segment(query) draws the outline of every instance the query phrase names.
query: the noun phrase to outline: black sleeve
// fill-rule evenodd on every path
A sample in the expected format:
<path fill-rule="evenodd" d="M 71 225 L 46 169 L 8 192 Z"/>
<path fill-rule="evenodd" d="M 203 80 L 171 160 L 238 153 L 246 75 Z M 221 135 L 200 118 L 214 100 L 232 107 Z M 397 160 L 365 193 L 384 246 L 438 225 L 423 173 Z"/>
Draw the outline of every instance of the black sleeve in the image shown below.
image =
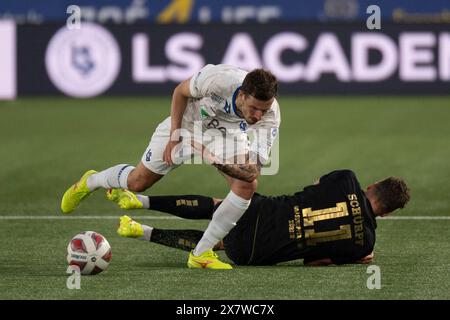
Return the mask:
<path fill-rule="evenodd" d="M 331 259 L 333 263 L 333 264 L 337 265 L 350 264 L 356 263 L 359 260 L 365 257 L 367 255 L 363 255 L 359 257 L 357 257 L 353 255 L 349 256 L 340 256 L 332 257 Z"/>
<path fill-rule="evenodd" d="M 359 257 L 357 257 L 353 255 L 346 256 L 342 255 L 343 256 L 328 257 L 322 256 L 324 257 L 315 256 L 317 257 L 311 256 L 305 257 L 303 261 L 304 265 L 314 261 L 328 258 L 331 259 L 332 263 L 336 265 L 351 264 L 355 263 L 359 260 L 365 257 L 368 254 L 366 254 Z"/>
<path fill-rule="evenodd" d="M 351 170 L 346 169 L 342 170 L 336 170 L 322 176 L 319 181 L 320 183 L 336 181 L 342 179 L 347 179 L 351 180 L 356 179 L 355 173 Z"/>
<path fill-rule="evenodd" d="M 327 258 L 325 257 L 320 257 L 310 256 L 306 256 L 305 258 L 304 256 L 303 262 L 305 265 L 311 262 L 322 259 Z"/>
<path fill-rule="evenodd" d="M 332 250 L 335 252 L 333 253 L 328 252 L 329 254 L 325 252 L 321 255 L 309 255 L 305 256 L 303 261 L 305 265 L 310 262 L 327 258 L 331 259 L 332 263 L 336 265 L 351 264 L 355 263 L 363 258 L 369 254 L 374 250 L 372 249 L 364 248 L 356 249 L 352 246 L 344 248 L 342 247 L 337 250 Z"/>
<path fill-rule="evenodd" d="M 335 264 L 339 265 L 343 264 L 347 264 L 356 263 L 356 261 L 360 260 L 372 252 L 372 251 L 365 253 L 367 252 L 362 253 L 360 250 L 358 253 L 353 252 L 349 252 L 349 254 L 344 254 L 337 256 L 331 257 L 331 261 Z"/>

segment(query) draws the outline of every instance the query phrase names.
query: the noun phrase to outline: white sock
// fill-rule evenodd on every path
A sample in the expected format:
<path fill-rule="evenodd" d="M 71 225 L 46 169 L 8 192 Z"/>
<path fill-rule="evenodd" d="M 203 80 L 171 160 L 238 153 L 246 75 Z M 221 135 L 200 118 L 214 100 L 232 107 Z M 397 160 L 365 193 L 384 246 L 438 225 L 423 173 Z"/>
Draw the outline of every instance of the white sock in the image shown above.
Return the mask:
<path fill-rule="evenodd" d="M 139 201 L 143 204 L 143 208 L 149 209 L 150 208 L 150 204 L 149 197 L 147 196 L 142 195 L 138 194 L 136 194 L 137 197 Z"/>
<path fill-rule="evenodd" d="M 202 238 L 193 251 L 194 256 L 199 256 L 204 252 L 212 248 L 225 237 L 236 224 L 236 223 L 241 217 L 250 205 L 251 200 L 247 200 L 240 197 L 231 191 L 230 192 L 214 213 L 212 218 Z"/>
<path fill-rule="evenodd" d="M 96 174 L 91 175 L 87 180 L 87 186 L 91 192 L 101 187 L 106 189 L 115 188 L 122 188 L 127 189 L 127 181 L 129 173 L 136 167 L 126 164 L 120 164 L 102 171 Z"/>
<path fill-rule="evenodd" d="M 146 225 L 142 224 L 142 226 L 144 230 L 144 235 L 142 237 L 138 238 L 139 240 L 150 241 L 151 237 L 151 234 L 153 230 L 153 227 Z"/>

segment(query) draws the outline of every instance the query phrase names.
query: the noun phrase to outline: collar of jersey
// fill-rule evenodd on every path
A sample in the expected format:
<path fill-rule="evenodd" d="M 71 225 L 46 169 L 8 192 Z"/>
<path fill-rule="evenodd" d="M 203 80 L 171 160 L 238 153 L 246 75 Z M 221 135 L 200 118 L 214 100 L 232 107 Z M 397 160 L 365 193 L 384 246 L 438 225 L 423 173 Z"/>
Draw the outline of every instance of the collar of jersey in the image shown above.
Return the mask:
<path fill-rule="evenodd" d="M 239 86 L 234 92 L 232 98 L 232 106 L 234 114 L 240 118 L 244 118 L 242 117 L 238 114 L 237 115 L 236 105 L 235 101 L 239 90 L 240 90 L 241 86 Z"/>

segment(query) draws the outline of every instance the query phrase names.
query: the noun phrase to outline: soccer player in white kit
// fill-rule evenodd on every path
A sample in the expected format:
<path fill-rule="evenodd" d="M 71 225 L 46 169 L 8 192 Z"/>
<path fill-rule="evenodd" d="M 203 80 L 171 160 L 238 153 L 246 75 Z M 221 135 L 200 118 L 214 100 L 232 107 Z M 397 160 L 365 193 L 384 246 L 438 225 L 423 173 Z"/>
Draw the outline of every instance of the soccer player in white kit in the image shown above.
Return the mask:
<path fill-rule="evenodd" d="M 141 192 L 149 188 L 193 153 L 199 153 L 225 176 L 230 186 L 230 191 L 216 211 L 202 238 L 189 256 L 188 268 L 233 269 L 230 265 L 219 260 L 212 248 L 226 236 L 246 210 L 257 187 L 257 181 L 262 165 L 268 162 L 271 146 L 277 134 L 280 123 L 280 113 L 278 104 L 275 98 L 277 93 L 277 79 L 269 72 L 262 69 L 256 69 L 250 72 L 228 65 L 210 65 L 202 68 L 196 75 L 180 83 L 174 90 L 171 107 L 171 115 L 157 127 L 139 164 L 135 167 L 128 164 L 120 164 L 99 172 L 90 169 L 80 179 L 65 192 L 61 204 L 62 213 L 71 213 L 81 201 L 98 188 L 108 189 L 108 197 L 114 197 L 114 192 L 109 189 L 126 189 L 137 192 Z M 152 229 L 141 225 L 124 215 L 121 220 L 118 232 L 121 236 L 127 237 L 150 238 Z M 124 209 L 149 207 L 149 203 L 144 202 L 147 197 L 132 197 Z M 253 135 L 254 141 L 249 143 L 249 135 Z M 219 137 L 223 139 L 212 139 Z"/>

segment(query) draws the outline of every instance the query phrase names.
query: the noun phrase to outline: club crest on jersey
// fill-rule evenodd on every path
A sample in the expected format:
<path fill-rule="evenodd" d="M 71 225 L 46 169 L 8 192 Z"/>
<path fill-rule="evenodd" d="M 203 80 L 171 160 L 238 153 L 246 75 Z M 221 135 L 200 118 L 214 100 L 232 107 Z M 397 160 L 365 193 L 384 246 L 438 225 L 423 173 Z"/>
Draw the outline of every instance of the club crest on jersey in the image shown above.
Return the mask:
<path fill-rule="evenodd" d="M 248 125 L 245 121 L 241 121 L 239 126 L 240 126 L 241 131 L 246 131 L 248 126 Z"/>

